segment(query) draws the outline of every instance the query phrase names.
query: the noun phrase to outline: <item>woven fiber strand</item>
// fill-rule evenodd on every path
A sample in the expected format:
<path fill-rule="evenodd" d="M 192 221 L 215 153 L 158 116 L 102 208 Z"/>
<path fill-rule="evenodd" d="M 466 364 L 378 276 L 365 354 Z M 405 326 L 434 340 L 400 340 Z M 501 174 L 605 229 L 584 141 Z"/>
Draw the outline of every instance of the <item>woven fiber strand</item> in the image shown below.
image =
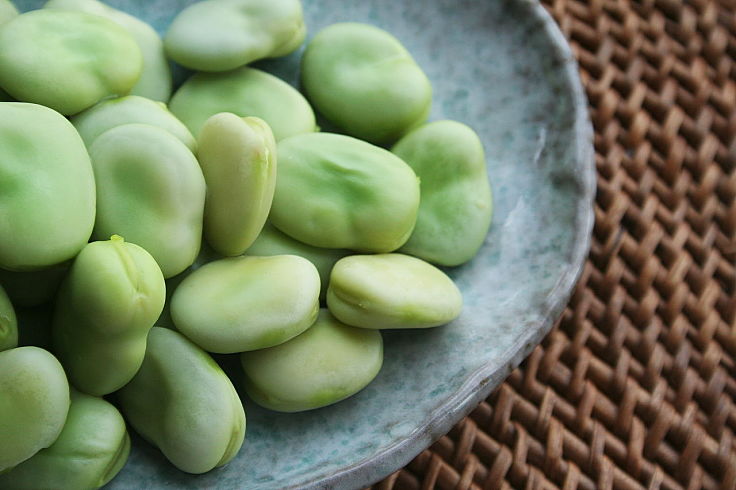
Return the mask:
<path fill-rule="evenodd" d="M 545 4 L 572 45 L 589 98 L 596 137 L 598 183 L 593 244 L 582 278 L 557 327 L 517 370 L 469 416 L 407 466 L 373 487 L 377 489 L 605 488 L 736 489 L 736 95 L 736 1 L 612 0 L 545 0 Z"/>

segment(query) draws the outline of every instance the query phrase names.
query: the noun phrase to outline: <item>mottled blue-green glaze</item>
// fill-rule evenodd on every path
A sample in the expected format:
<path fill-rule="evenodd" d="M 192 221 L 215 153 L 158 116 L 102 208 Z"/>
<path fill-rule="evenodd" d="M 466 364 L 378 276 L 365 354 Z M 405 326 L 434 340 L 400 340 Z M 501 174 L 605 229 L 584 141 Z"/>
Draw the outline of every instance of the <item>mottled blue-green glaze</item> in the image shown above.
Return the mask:
<path fill-rule="evenodd" d="M 446 431 L 491 391 L 544 335 L 561 312 L 578 275 L 588 249 L 594 188 L 592 135 L 574 60 L 563 38 L 541 6 L 533 0 L 304 0 L 306 20 L 310 34 L 338 20 L 371 22 L 399 37 L 431 79 L 435 93 L 432 119 L 449 118 L 467 123 L 478 132 L 485 144 L 495 203 L 494 221 L 487 241 L 475 260 L 450 272 L 464 293 L 465 307 L 460 318 L 449 326 L 426 331 L 386 332 L 384 367 L 375 382 L 356 396 L 335 406 L 300 414 L 273 414 L 245 399 L 249 430 L 241 454 L 227 466 L 198 477 L 178 472 L 152 447 L 136 438 L 129 463 L 109 487 L 113 489 L 156 488 L 243 488 L 324 487 L 359 488 L 399 468 Z M 110 4 L 148 20 L 161 32 L 187 0 L 111 0 Z M 256 65 L 296 83 L 300 51 L 282 59 Z M 222 358 L 228 369 L 237 374 L 237 359 Z M 41 1 L 18 1 L 23 9 L 41 5 Z"/>

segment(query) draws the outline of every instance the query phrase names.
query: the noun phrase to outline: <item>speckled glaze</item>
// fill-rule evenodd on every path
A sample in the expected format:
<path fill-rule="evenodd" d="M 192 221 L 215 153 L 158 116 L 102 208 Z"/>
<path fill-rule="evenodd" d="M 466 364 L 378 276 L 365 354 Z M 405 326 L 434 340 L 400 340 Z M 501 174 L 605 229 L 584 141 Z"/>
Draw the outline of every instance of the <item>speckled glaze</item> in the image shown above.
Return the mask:
<path fill-rule="evenodd" d="M 385 366 L 374 383 L 353 398 L 332 407 L 299 414 L 277 414 L 261 409 L 243 395 L 248 419 L 246 442 L 238 457 L 227 466 L 197 477 L 177 471 L 152 447 L 136 438 L 129 462 L 108 488 L 357 488 L 377 480 L 405 464 L 478 404 L 538 343 L 562 311 L 585 261 L 593 219 L 594 172 L 591 125 L 575 62 L 564 39 L 544 9 L 534 0 L 361 0 L 303 0 L 310 34 L 335 21 L 369 21 L 395 34 L 410 51 L 432 81 L 435 93 L 431 119 L 452 118 L 473 126 L 485 144 L 495 203 L 494 223 L 480 254 L 470 263 L 449 271 L 465 295 L 465 306 L 460 319 L 445 327 L 424 331 L 385 332 Z M 191 0 L 110 0 L 112 5 L 144 18 L 162 32 L 175 14 Z M 296 84 L 300 51 L 283 59 L 256 64 Z M 218 357 L 239 383 L 237 358 Z M 27 10 L 43 2 L 19 0 L 19 6 Z"/>

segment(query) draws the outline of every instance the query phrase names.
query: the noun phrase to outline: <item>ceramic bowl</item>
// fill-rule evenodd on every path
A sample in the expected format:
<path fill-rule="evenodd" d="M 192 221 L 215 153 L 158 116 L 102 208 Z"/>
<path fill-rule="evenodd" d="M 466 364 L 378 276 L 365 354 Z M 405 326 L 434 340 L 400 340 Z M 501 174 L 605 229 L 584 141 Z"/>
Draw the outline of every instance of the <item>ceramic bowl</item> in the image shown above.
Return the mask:
<path fill-rule="evenodd" d="M 309 33 L 338 21 L 368 22 L 390 31 L 402 41 L 431 79 L 434 89 L 433 120 L 448 118 L 466 122 L 478 132 L 484 142 L 495 201 L 494 223 L 481 251 L 470 263 L 450 271 L 465 296 L 462 317 L 446 327 L 422 331 L 385 332 L 385 365 L 376 380 L 359 394 L 337 405 L 300 414 L 279 414 L 259 408 L 243 394 L 248 420 L 246 442 L 238 457 L 226 466 L 201 476 L 187 475 L 170 466 L 157 450 L 136 437 L 130 460 L 109 487 L 113 489 L 165 488 L 355 488 L 372 483 L 404 465 L 470 411 L 496 387 L 542 338 L 562 311 L 585 261 L 593 219 L 594 169 L 591 128 L 587 115 L 587 105 L 570 49 L 551 18 L 535 0 L 303 0 Z M 187 0 L 112 0 L 108 3 L 152 23 L 161 33 Z M 257 64 L 297 85 L 300 51 L 283 59 Z M 23 10 L 41 6 L 41 1 L 18 0 Z"/>

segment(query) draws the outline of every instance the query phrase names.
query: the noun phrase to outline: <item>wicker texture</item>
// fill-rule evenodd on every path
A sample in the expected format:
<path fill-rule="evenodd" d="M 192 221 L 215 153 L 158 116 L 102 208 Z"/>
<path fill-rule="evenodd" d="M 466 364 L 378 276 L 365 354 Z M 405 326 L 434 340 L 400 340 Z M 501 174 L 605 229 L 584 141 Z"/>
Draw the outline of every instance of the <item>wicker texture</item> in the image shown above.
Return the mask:
<path fill-rule="evenodd" d="M 593 245 L 581 280 L 558 326 L 507 381 L 469 416 L 407 466 L 376 485 L 375 489 L 606 488 L 639 489 L 736 488 L 736 91 L 736 1 L 612 0 L 545 0 L 546 5 L 573 46 L 589 98 L 596 137 L 598 188 Z"/>

